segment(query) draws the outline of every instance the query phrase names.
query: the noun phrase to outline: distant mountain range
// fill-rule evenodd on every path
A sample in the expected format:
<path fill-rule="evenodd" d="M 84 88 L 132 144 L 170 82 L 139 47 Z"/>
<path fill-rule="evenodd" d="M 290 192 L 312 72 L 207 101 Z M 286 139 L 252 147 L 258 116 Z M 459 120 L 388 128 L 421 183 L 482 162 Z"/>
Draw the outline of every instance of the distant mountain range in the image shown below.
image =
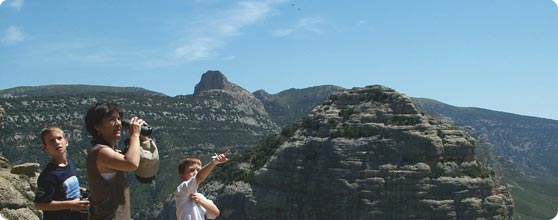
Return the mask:
<path fill-rule="evenodd" d="M 270 94 L 262 90 L 251 93 L 228 81 L 224 75 L 217 71 L 208 71 L 197 84 L 195 94 L 172 97 L 140 88 L 79 85 L 62 85 L 31 87 L 19 87 L 0 91 L 0 106 L 5 110 L 4 127 L 0 132 L 0 153 L 14 164 L 26 162 L 39 162 L 44 166 L 47 156 L 40 151 L 37 136 L 41 128 L 49 124 L 60 124 L 67 132 L 70 138 L 69 153 L 79 167 L 85 167 L 83 162 L 89 143 L 83 124 L 83 116 L 87 108 L 100 101 L 110 101 L 122 104 L 129 115 L 138 115 L 146 119 L 155 129 L 154 137 L 158 140 L 163 161 L 156 182 L 173 184 L 140 185 L 132 181 L 133 207 L 135 213 L 167 199 L 176 182 L 175 167 L 179 157 L 186 155 L 196 155 L 207 161 L 211 153 L 230 148 L 238 154 L 254 147 L 269 134 L 277 134 L 280 130 L 303 118 L 316 106 L 322 103 L 331 95 L 345 90 L 337 86 L 319 86 L 301 89 L 289 89 L 276 94 Z M 471 133 L 481 146 L 477 151 L 479 158 L 503 173 L 504 183 L 508 184 L 515 201 L 515 219 L 550 219 L 558 209 L 557 173 L 558 121 L 518 115 L 475 108 L 454 107 L 434 100 L 414 98 L 413 103 L 424 113 L 452 122 Z M 77 170 L 84 177 L 85 170 Z"/>
<path fill-rule="evenodd" d="M 128 94 L 143 95 L 166 96 L 165 94 L 148 90 L 142 88 L 136 87 L 117 87 L 107 86 L 85 85 L 81 85 L 78 84 L 74 85 L 57 85 L 35 86 L 26 86 L 16 87 L 8 89 L 0 90 L 0 97 L 5 98 L 23 97 L 50 96 L 76 95 L 85 94 L 101 93 L 116 94 Z"/>
<path fill-rule="evenodd" d="M 321 85 L 323 86 L 318 86 L 301 89 L 296 89 L 292 88 L 287 90 L 282 91 L 274 95 L 270 94 L 263 90 L 259 90 L 253 93 L 264 104 L 266 111 L 268 111 L 273 121 L 278 124 L 278 126 L 283 127 L 307 115 L 311 109 L 320 104 L 330 96 L 330 95 L 343 90 L 342 87 L 330 85 Z"/>
<path fill-rule="evenodd" d="M 516 206 L 516 219 L 549 219 L 555 216 L 558 209 L 558 151 L 558 121 L 489 110 L 480 108 L 464 107 L 456 107 L 430 99 L 422 98 L 414 98 L 413 102 L 425 112 L 451 121 L 474 135 L 483 148 L 479 149 L 480 152 L 490 154 L 484 162 L 489 163 L 497 169 L 501 169 L 504 180 L 510 187 Z"/>

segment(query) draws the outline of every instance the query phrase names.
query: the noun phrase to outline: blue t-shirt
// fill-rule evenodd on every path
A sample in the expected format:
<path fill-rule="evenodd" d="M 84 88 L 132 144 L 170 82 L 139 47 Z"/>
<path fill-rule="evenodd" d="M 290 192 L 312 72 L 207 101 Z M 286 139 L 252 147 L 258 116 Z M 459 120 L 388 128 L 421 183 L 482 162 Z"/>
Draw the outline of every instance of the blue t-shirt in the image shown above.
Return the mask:
<path fill-rule="evenodd" d="M 36 193 L 34 202 L 39 203 L 49 203 L 52 201 L 60 201 L 77 199 L 81 197 L 79 182 L 75 170 L 75 166 L 72 160 L 68 159 L 67 158 L 68 163 L 65 167 L 61 167 L 49 162 L 38 178 L 37 182 L 38 188 Z M 43 211 L 43 220 L 80 220 L 84 219 L 83 214 L 79 212 L 68 209 L 67 210 L 49 211 Z"/>

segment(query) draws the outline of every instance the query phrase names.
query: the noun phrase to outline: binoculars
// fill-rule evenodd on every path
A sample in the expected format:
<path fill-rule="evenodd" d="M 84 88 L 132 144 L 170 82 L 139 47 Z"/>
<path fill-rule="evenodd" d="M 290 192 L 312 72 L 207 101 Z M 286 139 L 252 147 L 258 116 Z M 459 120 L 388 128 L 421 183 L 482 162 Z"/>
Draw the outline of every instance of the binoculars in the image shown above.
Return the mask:
<path fill-rule="evenodd" d="M 150 136 L 153 132 L 153 128 L 145 124 L 141 126 L 141 129 L 140 134 L 144 136 Z M 121 123 L 123 127 L 128 127 L 130 123 L 130 120 L 128 119 L 123 119 L 122 118 Z"/>

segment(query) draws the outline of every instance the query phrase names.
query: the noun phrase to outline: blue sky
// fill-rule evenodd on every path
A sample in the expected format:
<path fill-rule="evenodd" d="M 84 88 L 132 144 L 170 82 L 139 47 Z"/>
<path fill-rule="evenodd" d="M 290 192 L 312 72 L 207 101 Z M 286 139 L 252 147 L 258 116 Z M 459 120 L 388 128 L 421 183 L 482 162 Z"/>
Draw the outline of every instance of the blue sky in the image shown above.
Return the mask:
<path fill-rule="evenodd" d="M 252 92 L 263 89 L 273 94 L 291 88 L 303 88 L 319 85 L 336 85 L 348 88 L 377 84 L 385 85 L 413 97 L 431 98 L 454 106 L 483 108 L 545 118 L 558 119 L 558 7 L 552 0 L 470 0 L 466 1 L 426 0 L 419 1 L 367 0 L 338 1 L 326 0 L 269 0 L 251 1 L 211 0 L 147 1 L 143 0 L 93 1 L 59 0 L 55 1 L 29 0 L 0 0 L 0 89 L 24 86 L 59 84 L 82 84 L 141 87 L 173 96 L 191 94 L 202 73 L 208 70 L 221 70 L 230 81 Z"/>

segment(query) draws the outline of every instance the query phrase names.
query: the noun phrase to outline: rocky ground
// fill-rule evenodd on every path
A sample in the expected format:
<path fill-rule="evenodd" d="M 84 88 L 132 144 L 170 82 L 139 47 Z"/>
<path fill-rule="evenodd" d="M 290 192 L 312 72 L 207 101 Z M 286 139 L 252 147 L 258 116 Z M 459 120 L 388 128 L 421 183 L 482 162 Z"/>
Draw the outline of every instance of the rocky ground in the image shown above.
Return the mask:
<path fill-rule="evenodd" d="M 36 210 L 33 203 L 34 195 L 37 186 L 36 184 L 39 173 L 39 163 L 29 163 L 18 165 L 11 167 L 7 159 L 0 157 L 0 193 L 0 218 L 8 219 L 29 220 L 39 220 L 42 216 L 41 212 Z"/>

